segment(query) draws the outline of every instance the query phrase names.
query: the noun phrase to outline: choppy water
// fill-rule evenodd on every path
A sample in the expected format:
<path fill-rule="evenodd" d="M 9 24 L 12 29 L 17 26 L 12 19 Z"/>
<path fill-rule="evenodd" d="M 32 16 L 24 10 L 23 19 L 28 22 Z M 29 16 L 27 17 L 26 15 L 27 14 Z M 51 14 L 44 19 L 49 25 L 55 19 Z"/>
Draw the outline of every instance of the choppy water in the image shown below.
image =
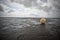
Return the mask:
<path fill-rule="evenodd" d="M 41 25 L 39 21 L 40 18 L 26 18 L 12 17 L 0 17 L 0 40 L 58 40 L 59 37 L 57 36 L 60 35 L 60 24 L 59 20 L 60 20 L 59 18 L 46 18 L 47 20 L 46 25 Z"/>

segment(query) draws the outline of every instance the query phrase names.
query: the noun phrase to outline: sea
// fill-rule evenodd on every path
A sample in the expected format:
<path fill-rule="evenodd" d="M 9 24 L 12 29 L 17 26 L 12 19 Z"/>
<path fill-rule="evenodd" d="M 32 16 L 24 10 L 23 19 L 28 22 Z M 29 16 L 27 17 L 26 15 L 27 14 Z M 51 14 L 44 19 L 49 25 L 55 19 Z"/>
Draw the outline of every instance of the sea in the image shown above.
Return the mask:
<path fill-rule="evenodd" d="M 0 40 L 59 40 L 60 34 L 60 18 L 46 18 L 46 23 L 43 25 L 41 25 L 40 20 L 42 18 L 28 18 L 14 17 L 0 17 Z"/>

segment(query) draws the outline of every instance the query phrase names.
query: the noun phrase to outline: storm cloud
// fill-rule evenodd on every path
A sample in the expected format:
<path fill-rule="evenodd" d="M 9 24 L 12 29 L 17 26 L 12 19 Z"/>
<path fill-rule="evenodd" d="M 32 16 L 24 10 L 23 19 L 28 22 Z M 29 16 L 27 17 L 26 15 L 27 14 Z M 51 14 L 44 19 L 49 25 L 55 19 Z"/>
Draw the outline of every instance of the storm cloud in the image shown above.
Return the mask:
<path fill-rule="evenodd" d="M 2 11 L 4 11 L 2 6 L 0 4 L 0 11 L 4 12 Z"/>
<path fill-rule="evenodd" d="M 4 16 L 4 17 L 7 16 L 8 17 L 9 16 L 9 17 L 15 17 L 16 16 L 16 17 L 22 17 L 23 16 L 23 17 L 26 17 L 27 16 L 27 17 L 52 17 L 52 18 L 55 18 L 58 17 L 60 13 L 59 9 L 60 10 L 59 8 L 60 8 L 59 4 L 60 5 L 59 3 L 59 0 L 0 0 L 0 6 L 2 6 L 0 7 L 1 11 L 4 11 L 2 12 L 3 15 L 2 15 L 2 18 Z M 0 12 L 1 15 L 1 12 Z M 1 8 L 1 7 L 3 7 Z M 28 14 L 26 15 L 26 14 Z"/>
<path fill-rule="evenodd" d="M 55 8 L 60 9 L 60 0 L 49 0 L 50 4 L 55 7 Z"/>
<path fill-rule="evenodd" d="M 60 18 L 60 0 L 48 0 L 48 1 L 50 5 L 51 6 L 56 9 L 55 10 L 53 13 L 57 14 L 58 18 Z"/>

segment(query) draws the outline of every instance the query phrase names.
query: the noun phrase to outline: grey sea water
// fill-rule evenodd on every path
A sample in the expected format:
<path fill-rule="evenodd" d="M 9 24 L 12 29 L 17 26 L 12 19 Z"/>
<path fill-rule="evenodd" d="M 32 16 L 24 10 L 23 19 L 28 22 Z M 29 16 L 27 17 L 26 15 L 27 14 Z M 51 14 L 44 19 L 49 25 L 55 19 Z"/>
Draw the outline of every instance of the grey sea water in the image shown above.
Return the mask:
<path fill-rule="evenodd" d="M 60 35 L 60 19 L 58 18 L 46 18 L 47 20 L 45 25 L 41 25 L 39 21 L 41 19 L 39 18 L 26 18 L 12 17 L 0 17 L 0 40 L 58 40 Z"/>

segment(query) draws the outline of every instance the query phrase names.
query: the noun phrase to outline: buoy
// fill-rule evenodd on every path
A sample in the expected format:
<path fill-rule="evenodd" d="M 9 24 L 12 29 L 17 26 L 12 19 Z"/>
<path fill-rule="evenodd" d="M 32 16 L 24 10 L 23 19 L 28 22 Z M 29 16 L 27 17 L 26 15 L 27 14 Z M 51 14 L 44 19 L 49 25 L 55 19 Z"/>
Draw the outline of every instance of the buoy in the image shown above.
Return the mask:
<path fill-rule="evenodd" d="M 45 24 L 46 23 L 46 19 L 45 18 L 41 18 L 40 21 L 41 24 Z"/>

